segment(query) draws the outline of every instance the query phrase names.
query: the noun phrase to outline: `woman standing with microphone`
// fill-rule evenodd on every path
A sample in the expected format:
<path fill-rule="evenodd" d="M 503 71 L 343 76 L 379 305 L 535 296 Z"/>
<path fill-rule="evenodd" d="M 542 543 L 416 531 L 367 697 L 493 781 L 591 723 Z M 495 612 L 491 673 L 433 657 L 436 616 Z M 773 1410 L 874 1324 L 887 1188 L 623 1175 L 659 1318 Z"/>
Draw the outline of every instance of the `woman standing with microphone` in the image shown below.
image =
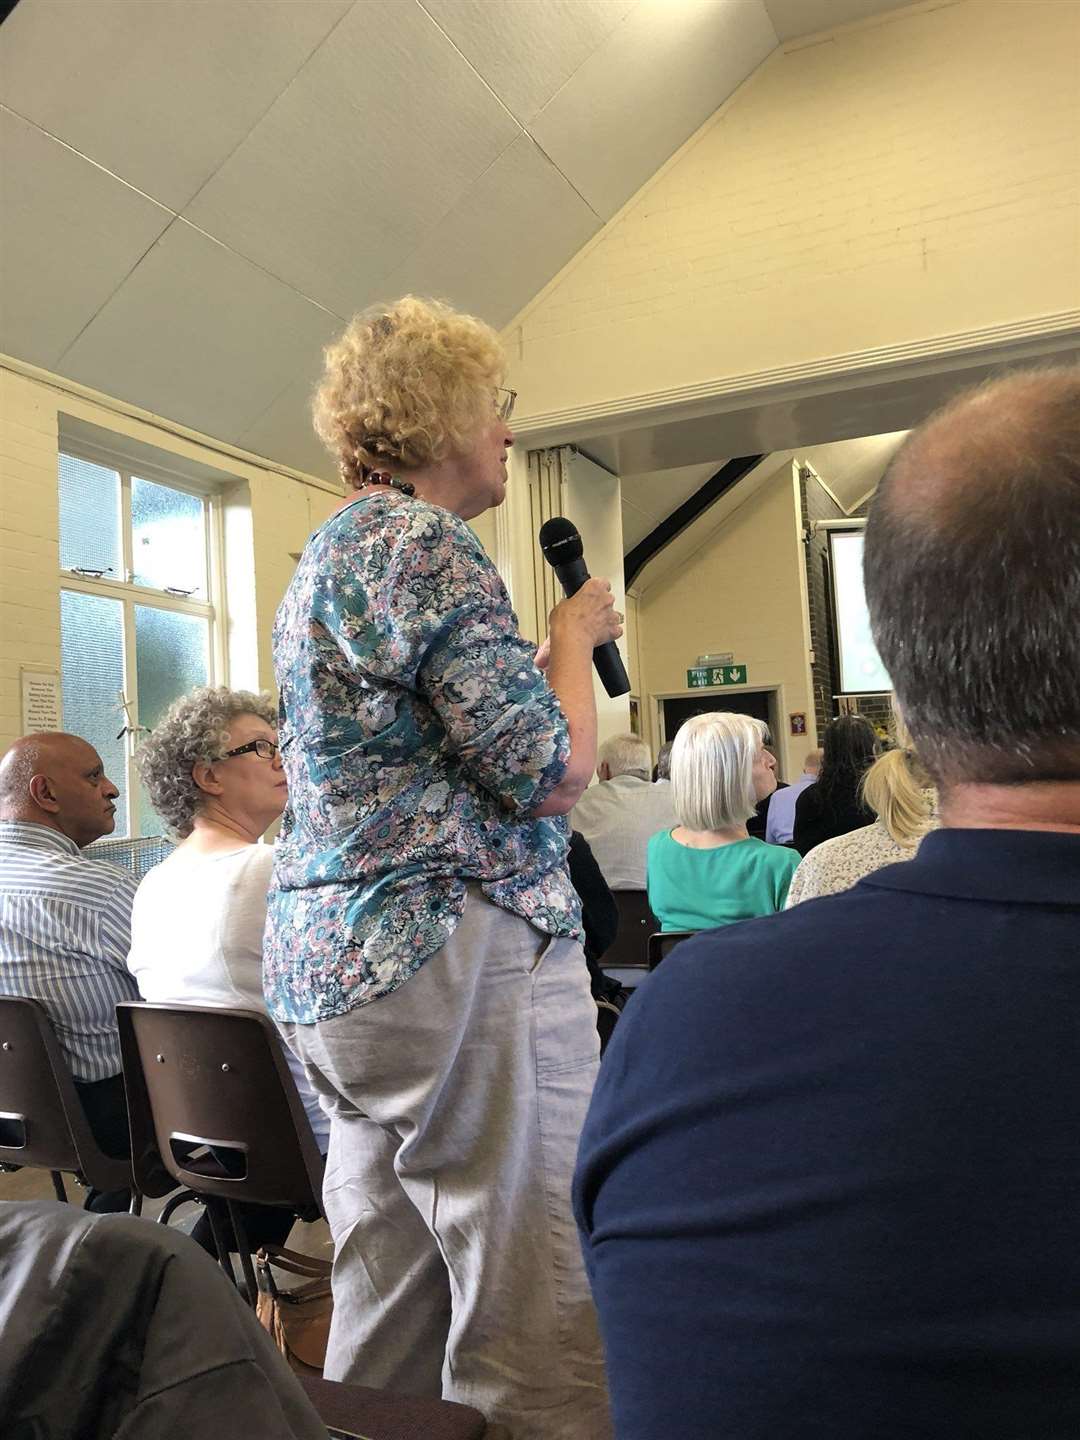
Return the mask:
<path fill-rule="evenodd" d="M 264 983 L 270 1009 L 332 1115 L 324 1201 L 334 1240 L 334 1315 L 325 1371 L 329 1378 L 471 1403 L 522 1440 L 597 1440 L 610 1434 L 601 1353 L 568 1199 L 575 1152 L 597 1067 L 598 1038 L 580 942 L 580 909 L 566 870 L 567 813 L 583 791 L 595 764 L 596 724 L 591 671 L 592 648 L 622 633 L 607 582 L 593 580 L 552 612 L 546 681 L 517 625 L 504 584 L 465 521 L 503 502 L 513 394 L 500 388 L 506 364 L 497 336 L 483 322 L 411 296 L 357 316 L 329 351 L 315 406 L 316 430 L 337 458 L 350 493 L 308 543 L 275 621 L 274 657 L 281 698 L 279 736 L 290 796 L 278 844 L 265 944 Z"/>

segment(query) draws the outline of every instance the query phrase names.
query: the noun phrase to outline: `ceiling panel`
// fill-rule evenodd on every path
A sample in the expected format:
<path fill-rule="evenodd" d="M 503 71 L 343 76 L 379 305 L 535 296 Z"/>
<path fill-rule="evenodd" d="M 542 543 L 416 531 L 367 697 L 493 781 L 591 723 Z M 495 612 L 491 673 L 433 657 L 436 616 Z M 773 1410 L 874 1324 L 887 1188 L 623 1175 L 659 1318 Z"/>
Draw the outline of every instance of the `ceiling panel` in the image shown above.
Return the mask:
<path fill-rule="evenodd" d="M 532 296 L 601 228 L 599 220 L 528 136 L 523 134 L 475 183 L 455 208 L 408 259 L 388 276 L 385 287 L 388 295 L 419 290 L 445 297 L 458 307 L 478 313 L 497 328 L 507 323 L 521 307 L 523 296 Z"/>
<path fill-rule="evenodd" d="M 768 55 L 777 41 L 762 0 L 684 0 L 676 7 L 667 0 L 642 0 L 601 48 L 592 54 L 530 126 L 533 136 L 599 215 L 608 220 Z"/>
<path fill-rule="evenodd" d="M 337 466 L 314 433 L 311 417 L 311 398 L 322 371 L 321 358 L 316 358 L 305 364 L 298 361 L 296 370 L 305 377 L 291 383 L 253 424 L 239 436 L 237 442 L 242 448 L 310 474 L 334 481 L 340 479 Z"/>
<path fill-rule="evenodd" d="M 3 349 L 49 369 L 168 225 L 173 215 L 14 115 L 0 109 L 0 310 Z"/>
<path fill-rule="evenodd" d="M 656 522 L 654 518 L 638 510 L 623 497 L 621 509 L 623 540 L 623 551 L 626 555 L 655 528 Z"/>
<path fill-rule="evenodd" d="M 651 472 L 623 477 L 621 481 L 621 495 L 638 510 L 651 517 L 656 524 L 688 499 L 722 467 L 724 459 L 690 466 Z"/>
<path fill-rule="evenodd" d="M 349 7 L 351 0 L 226 0 L 192 4 L 190 0 L 98 0 L 81 4 L 66 0 L 22 0 L 4 26 L 0 60 L 0 100 L 163 203 L 179 210 L 238 144 Z"/>
<path fill-rule="evenodd" d="M 180 220 L 174 222 L 61 361 L 63 373 L 79 381 L 232 443 L 252 424 L 341 327 L 340 319 L 320 310 L 254 266 Z"/>
<path fill-rule="evenodd" d="M 825 483 L 845 510 L 850 511 L 877 486 L 887 466 L 907 436 L 907 430 L 842 441 L 799 449 L 797 454 L 800 461 L 810 465 Z"/>
<path fill-rule="evenodd" d="M 786 41 L 828 29 L 832 29 L 852 21 L 868 18 L 908 4 L 910 0 L 765 0 L 766 7 L 780 41 Z"/>
<path fill-rule="evenodd" d="M 511 4 L 492 4 L 490 0 L 420 0 L 429 13 L 521 123 L 527 124 L 634 7 L 635 0 L 516 0 Z"/>
<path fill-rule="evenodd" d="M 191 220 L 326 307 L 347 315 L 380 293 L 386 276 L 521 131 L 518 125 L 419 5 L 392 0 L 365 0 L 351 11 L 334 35 L 185 212 Z"/>

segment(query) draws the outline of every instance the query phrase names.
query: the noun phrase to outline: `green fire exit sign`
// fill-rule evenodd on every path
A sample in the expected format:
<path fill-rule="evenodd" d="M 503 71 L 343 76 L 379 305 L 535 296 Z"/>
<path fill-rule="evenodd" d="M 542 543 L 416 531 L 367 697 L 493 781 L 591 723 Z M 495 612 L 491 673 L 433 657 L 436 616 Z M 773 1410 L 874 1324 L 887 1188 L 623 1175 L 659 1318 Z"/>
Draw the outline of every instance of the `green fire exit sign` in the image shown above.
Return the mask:
<path fill-rule="evenodd" d="M 687 688 L 700 688 L 744 684 L 747 683 L 747 665 L 726 665 L 718 667 L 695 667 L 687 670 Z"/>

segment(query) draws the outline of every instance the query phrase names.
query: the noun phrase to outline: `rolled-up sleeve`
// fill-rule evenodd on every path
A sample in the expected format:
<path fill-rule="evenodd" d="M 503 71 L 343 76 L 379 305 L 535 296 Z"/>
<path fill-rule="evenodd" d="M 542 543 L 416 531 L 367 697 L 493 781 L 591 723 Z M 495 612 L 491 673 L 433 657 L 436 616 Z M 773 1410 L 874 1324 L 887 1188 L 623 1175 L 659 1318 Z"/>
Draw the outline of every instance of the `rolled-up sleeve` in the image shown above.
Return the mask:
<path fill-rule="evenodd" d="M 534 663 L 532 648 L 519 637 L 513 623 L 473 598 L 451 612 L 428 648 L 418 675 L 426 696 L 442 722 L 450 745 L 478 782 L 512 811 L 529 814 L 545 801 L 564 776 L 570 753 L 568 727 L 555 695 Z"/>

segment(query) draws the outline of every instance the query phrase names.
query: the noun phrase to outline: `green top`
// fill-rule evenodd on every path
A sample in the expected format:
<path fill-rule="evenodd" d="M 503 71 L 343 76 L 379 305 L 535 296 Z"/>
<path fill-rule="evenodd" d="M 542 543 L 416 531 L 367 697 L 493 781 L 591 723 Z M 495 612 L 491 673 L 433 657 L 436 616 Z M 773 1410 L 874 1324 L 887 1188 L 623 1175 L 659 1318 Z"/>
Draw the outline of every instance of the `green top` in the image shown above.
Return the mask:
<path fill-rule="evenodd" d="M 647 887 L 650 908 L 664 931 L 707 929 L 782 910 L 794 871 L 800 860 L 798 852 L 753 838 L 705 849 L 690 848 L 674 840 L 669 829 L 655 833 L 648 842 Z"/>

